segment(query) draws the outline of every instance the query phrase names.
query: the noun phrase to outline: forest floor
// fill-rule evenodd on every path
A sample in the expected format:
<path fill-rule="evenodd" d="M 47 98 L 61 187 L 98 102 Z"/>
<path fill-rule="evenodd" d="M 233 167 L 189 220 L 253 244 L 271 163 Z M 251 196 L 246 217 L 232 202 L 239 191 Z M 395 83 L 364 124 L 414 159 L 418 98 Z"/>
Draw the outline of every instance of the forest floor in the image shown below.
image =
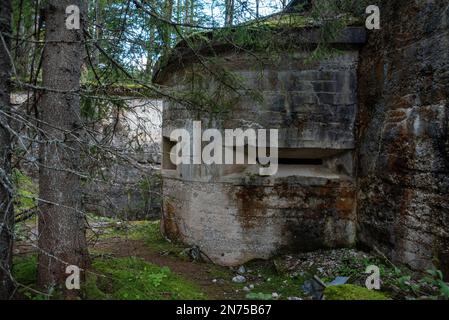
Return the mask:
<path fill-rule="evenodd" d="M 253 261 L 237 268 L 220 267 L 209 262 L 195 260 L 194 249 L 169 242 L 160 234 L 158 222 L 142 221 L 126 222 L 108 218 L 89 216 L 90 229 L 88 233 L 89 248 L 92 262 L 83 291 L 83 296 L 87 299 L 212 299 L 218 300 L 237 299 L 287 299 L 292 300 L 311 299 L 313 295 L 321 292 L 311 289 L 321 282 L 329 285 L 337 277 L 346 277 L 347 284 L 342 286 L 329 286 L 324 293 L 326 299 L 423 299 L 444 297 L 444 288 L 438 280 L 439 276 L 437 271 L 429 271 L 429 275 L 417 274 L 405 268 L 395 266 L 384 257 L 351 249 L 340 249 L 281 256 L 267 261 Z M 32 219 L 19 225 L 16 231 L 18 240 L 15 247 L 14 275 L 20 286 L 15 296 L 19 299 L 40 299 L 57 298 L 57 294 L 50 295 L 36 292 L 36 222 Z M 375 265 L 379 267 L 381 279 L 381 291 L 373 291 L 365 288 L 365 281 L 368 276 L 365 272 L 368 265 Z"/>

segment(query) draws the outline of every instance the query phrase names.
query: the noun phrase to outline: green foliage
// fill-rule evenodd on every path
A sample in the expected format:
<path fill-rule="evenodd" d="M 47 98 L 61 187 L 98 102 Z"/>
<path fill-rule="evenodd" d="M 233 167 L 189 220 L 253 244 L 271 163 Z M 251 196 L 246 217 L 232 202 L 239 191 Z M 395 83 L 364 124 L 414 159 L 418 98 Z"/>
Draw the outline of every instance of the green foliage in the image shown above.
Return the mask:
<path fill-rule="evenodd" d="M 12 172 L 12 179 L 16 190 L 15 194 L 14 199 L 15 212 L 18 214 L 23 211 L 31 209 L 37 205 L 37 198 L 38 188 L 33 182 L 31 178 L 21 171 L 15 168 Z"/>
<path fill-rule="evenodd" d="M 13 56 L 15 69 L 13 80 L 17 80 L 25 82 L 30 81 L 30 75 L 29 75 L 33 59 L 39 59 L 40 53 L 34 46 L 33 41 L 28 41 L 31 39 L 30 35 L 33 34 L 33 40 L 35 41 L 42 40 L 42 33 L 40 36 L 35 34 L 35 29 L 37 22 L 35 26 L 36 5 L 34 1 L 12 0 L 12 22 L 13 34 L 11 55 Z M 35 77 L 39 78 L 39 75 L 32 75 Z"/>
<path fill-rule="evenodd" d="M 222 28 L 211 31 L 202 31 L 193 33 L 182 41 L 171 53 L 175 58 L 186 54 L 185 50 L 194 55 L 198 65 L 202 66 L 204 70 L 193 69 L 188 76 L 189 88 L 176 96 L 182 101 L 206 113 L 211 117 L 221 119 L 227 115 L 238 101 L 241 94 L 251 98 L 259 104 L 262 100 L 261 93 L 246 89 L 243 81 L 232 72 L 223 67 L 226 63 L 221 62 L 219 51 L 224 47 L 232 48 L 254 58 L 254 68 L 260 67 L 262 71 L 268 61 L 275 64 L 285 56 L 299 50 L 309 49 L 310 52 L 303 62 L 308 64 L 338 56 L 341 52 L 332 46 L 332 42 L 337 39 L 346 26 L 357 24 L 363 12 L 361 3 L 365 1 L 342 0 L 338 1 L 325 0 L 315 1 L 311 11 L 306 13 L 279 14 L 265 19 L 257 20 L 235 26 L 231 28 Z M 318 45 L 306 45 L 297 39 L 298 35 L 297 29 L 308 28 L 319 28 L 320 36 Z M 167 62 L 171 59 L 163 59 L 162 68 Z M 216 86 L 210 85 L 212 80 Z M 210 92 L 211 87 L 215 89 Z"/>
<path fill-rule="evenodd" d="M 188 73 L 186 81 L 190 86 L 186 89 L 176 94 L 178 100 L 182 101 L 192 113 L 197 113 L 199 118 L 203 116 L 207 116 L 212 119 L 222 119 L 229 115 L 238 98 L 238 94 L 234 91 L 241 86 L 241 79 L 238 79 L 235 74 L 220 66 L 213 58 L 209 58 L 206 67 L 199 68 Z M 214 79 L 214 90 L 208 90 L 211 79 Z"/>
<path fill-rule="evenodd" d="M 354 285 L 348 284 L 343 285 L 327 287 L 324 292 L 324 297 L 325 295 L 326 300 L 388 300 L 388 297 L 383 293 Z"/>
<path fill-rule="evenodd" d="M 364 8 L 366 8 L 368 1 L 364 0 L 322 0 L 320 1 L 314 1 L 310 15 L 316 26 L 319 26 L 320 34 L 320 42 L 307 61 L 309 63 L 333 57 L 339 53 L 338 51 L 331 47 L 331 43 L 337 39 L 346 26 L 356 24 L 360 21 L 364 13 Z"/>
<path fill-rule="evenodd" d="M 425 285 L 426 285 L 437 288 L 437 293 L 435 297 L 435 298 L 440 299 L 449 300 L 449 286 L 445 281 L 444 283 L 443 274 L 440 270 L 431 269 L 433 270 L 428 270 L 426 271 L 427 275 L 420 280 L 420 284 Z"/>
<path fill-rule="evenodd" d="M 92 266 L 95 272 L 89 275 L 85 292 L 87 299 L 107 299 L 130 300 L 156 300 L 179 299 L 202 299 L 206 298 L 196 285 L 171 272 L 167 267 L 160 267 L 146 262 L 138 258 L 130 257 L 131 258 L 113 259 L 98 259 L 94 260 Z"/>
<path fill-rule="evenodd" d="M 37 277 L 37 255 L 29 255 L 22 257 L 16 257 L 13 262 L 13 271 L 12 271 L 14 279 L 19 283 L 26 286 L 32 286 L 36 283 Z"/>
<path fill-rule="evenodd" d="M 380 275 L 382 282 L 382 290 L 388 292 L 392 298 L 399 299 L 416 299 L 420 298 L 435 299 L 449 299 L 449 287 L 443 280 L 442 272 L 438 270 L 430 270 L 426 271 L 426 276 L 423 277 L 420 273 L 413 272 L 405 266 L 395 266 L 390 262 L 381 257 L 374 257 L 359 259 L 353 257 L 344 261 L 336 271 L 336 275 L 345 276 L 349 276 L 352 280 L 357 279 L 363 282 L 366 277 L 364 273 L 367 266 L 371 265 L 375 265 L 379 267 Z"/>
<path fill-rule="evenodd" d="M 15 281 L 18 286 L 18 290 L 17 290 L 19 297 L 22 296 L 27 298 L 31 300 L 48 300 L 52 294 L 55 294 L 55 292 L 51 290 L 48 294 L 41 293 L 35 289 L 37 289 L 36 282 L 37 284 L 37 265 L 38 263 L 36 254 L 30 254 L 23 256 L 18 256 L 14 257 L 13 264 L 12 274 Z"/>
<path fill-rule="evenodd" d="M 14 204 L 14 210 L 16 219 L 19 219 L 23 222 L 14 224 L 14 231 L 16 240 L 21 240 L 26 238 L 27 228 L 25 222 L 31 217 L 34 210 L 37 206 L 38 188 L 32 180 L 31 178 L 21 171 L 17 169 L 13 169 L 12 174 L 12 179 L 14 186 L 14 190 L 15 190 L 13 198 Z"/>

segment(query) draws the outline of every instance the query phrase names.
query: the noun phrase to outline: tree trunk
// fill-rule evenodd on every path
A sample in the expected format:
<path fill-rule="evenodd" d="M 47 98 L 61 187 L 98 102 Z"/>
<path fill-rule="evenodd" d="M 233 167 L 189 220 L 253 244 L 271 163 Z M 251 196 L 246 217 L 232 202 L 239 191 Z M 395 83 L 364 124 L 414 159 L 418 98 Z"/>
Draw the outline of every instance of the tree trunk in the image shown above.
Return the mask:
<path fill-rule="evenodd" d="M 194 0 L 187 0 L 188 3 L 189 1 L 189 5 L 190 13 L 188 14 L 188 18 L 187 22 L 192 25 L 196 24 L 195 23 L 195 19 L 196 5 Z"/>
<path fill-rule="evenodd" d="M 225 11 L 225 26 L 227 26 L 228 27 L 233 25 L 234 7 L 234 0 L 226 0 L 225 6 L 226 4 Z"/>
<path fill-rule="evenodd" d="M 99 47 L 101 45 L 100 41 L 103 35 L 102 34 L 103 19 L 102 16 L 102 9 L 100 0 L 95 0 L 95 41 Z M 99 50 L 96 46 L 94 49 L 93 59 L 93 63 L 95 67 L 98 67 L 100 60 L 100 52 Z"/>
<path fill-rule="evenodd" d="M 167 24 L 165 24 L 162 29 L 163 29 L 163 36 L 162 34 L 163 40 L 163 56 L 166 57 L 171 47 L 171 32 L 172 26 Z M 165 4 L 164 15 L 165 19 L 170 20 L 172 20 L 173 12 L 173 4 L 174 4 L 173 0 L 165 0 Z"/>
<path fill-rule="evenodd" d="M 11 25 L 11 0 L 0 0 L 0 68 L 0 300 L 9 299 L 13 290 L 13 285 L 10 272 L 12 263 L 13 226 L 14 220 L 12 202 L 12 186 L 10 180 L 11 148 L 11 140 L 9 132 L 7 128 L 9 121 L 8 117 L 3 114 L 10 112 L 10 81 L 12 68 L 10 59 L 11 37 L 12 28 Z"/>
<path fill-rule="evenodd" d="M 185 0 L 184 3 L 184 17 L 183 21 L 188 24 L 189 22 L 190 24 L 190 12 L 191 14 L 190 5 L 190 0 Z"/>
<path fill-rule="evenodd" d="M 153 47 L 155 43 L 156 32 L 151 25 L 147 27 L 150 34 L 149 43 L 146 54 L 147 55 L 147 59 L 145 69 L 146 76 L 150 78 L 151 80 L 151 76 L 153 69 L 153 65 L 154 47 Z"/>
<path fill-rule="evenodd" d="M 256 18 L 259 18 L 259 14 L 260 0 L 256 0 Z"/>
<path fill-rule="evenodd" d="M 65 283 L 67 276 L 65 272 L 68 265 L 74 265 L 84 270 L 88 265 L 89 259 L 86 240 L 84 215 L 81 206 L 81 196 L 79 172 L 80 156 L 80 145 L 78 139 L 80 127 L 80 81 L 83 47 L 83 41 L 82 30 L 70 30 L 66 28 L 65 20 L 66 16 L 65 11 L 67 6 L 74 5 L 78 6 L 82 16 L 85 11 L 85 4 L 83 0 L 48 0 L 45 10 L 46 31 L 45 36 L 45 47 L 43 55 L 43 86 L 48 90 L 44 92 L 41 105 L 42 129 L 44 133 L 41 138 L 40 153 L 39 199 L 39 234 L 38 285 L 42 290 L 61 289 L 66 297 L 77 296 L 76 292 L 66 290 Z M 81 282 L 84 277 L 84 271 L 82 274 Z"/>

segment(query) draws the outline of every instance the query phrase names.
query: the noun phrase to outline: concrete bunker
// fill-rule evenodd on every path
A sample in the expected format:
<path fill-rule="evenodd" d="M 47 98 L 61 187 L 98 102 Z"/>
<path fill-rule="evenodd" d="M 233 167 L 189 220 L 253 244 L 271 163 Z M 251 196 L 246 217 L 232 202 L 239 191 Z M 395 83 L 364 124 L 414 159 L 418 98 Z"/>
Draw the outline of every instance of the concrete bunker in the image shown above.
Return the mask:
<path fill-rule="evenodd" d="M 340 50 L 337 55 L 310 63 L 305 61 L 319 41 L 319 29 L 291 25 L 277 30 L 288 44 L 293 37 L 297 46 L 281 52 L 277 59 L 266 57 L 262 50 L 257 58 L 243 49 L 239 50 L 220 41 L 211 48 L 194 48 L 180 45 L 156 75 L 156 82 L 172 89 L 174 94 L 193 98 L 191 104 L 180 103 L 174 99 L 165 99 L 163 109 L 163 164 L 162 168 L 164 207 L 162 226 L 164 233 L 171 239 L 198 246 L 213 262 L 224 265 L 238 265 L 256 258 L 266 258 L 284 251 L 352 246 L 355 240 L 356 206 L 353 162 L 355 143 L 355 121 L 357 109 L 357 79 L 358 47 L 365 42 L 365 30 L 357 27 L 347 27 L 333 44 Z M 183 128 L 192 134 L 194 121 L 201 121 L 203 129 L 278 129 L 278 172 L 272 176 L 259 176 L 258 171 L 259 164 L 212 165 L 198 164 L 173 164 L 170 160 L 170 153 L 176 142 L 169 138 L 173 130 Z M 238 89 L 231 90 L 213 76 L 213 72 L 222 72 L 231 79 Z M 204 50 L 202 54 L 211 57 L 209 61 L 199 61 L 194 50 Z"/>

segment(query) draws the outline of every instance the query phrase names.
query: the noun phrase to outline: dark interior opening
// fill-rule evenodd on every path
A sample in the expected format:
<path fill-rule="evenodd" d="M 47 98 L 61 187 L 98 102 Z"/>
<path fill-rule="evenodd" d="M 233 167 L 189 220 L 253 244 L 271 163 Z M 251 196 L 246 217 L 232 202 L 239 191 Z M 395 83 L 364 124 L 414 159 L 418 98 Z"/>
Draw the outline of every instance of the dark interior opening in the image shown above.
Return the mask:
<path fill-rule="evenodd" d="M 323 159 L 303 158 L 279 158 L 278 160 L 278 164 L 291 165 L 323 165 Z"/>

